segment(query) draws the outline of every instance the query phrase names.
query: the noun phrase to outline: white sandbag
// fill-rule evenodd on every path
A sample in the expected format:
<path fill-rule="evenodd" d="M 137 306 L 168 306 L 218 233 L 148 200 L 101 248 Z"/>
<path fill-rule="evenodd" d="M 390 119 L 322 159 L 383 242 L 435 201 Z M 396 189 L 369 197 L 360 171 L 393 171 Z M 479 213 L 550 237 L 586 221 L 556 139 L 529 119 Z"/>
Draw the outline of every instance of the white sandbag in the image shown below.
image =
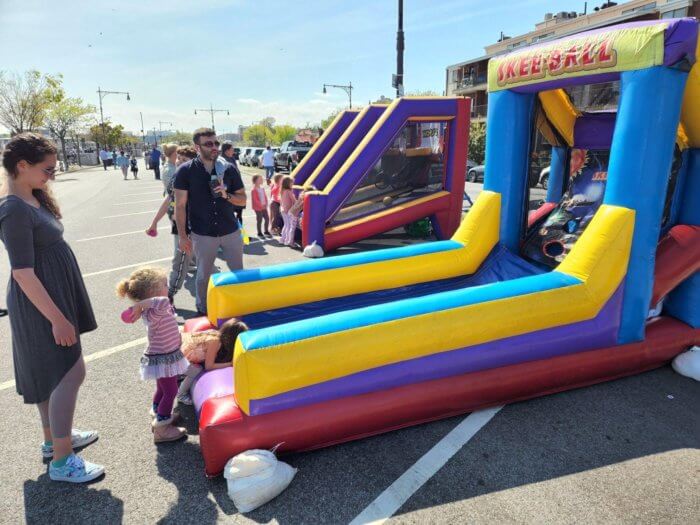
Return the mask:
<path fill-rule="evenodd" d="M 677 356 L 672 362 L 672 368 L 678 373 L 684 376 L 700 381 L 700 346 L 696 346 Z"/>
<path fill-rule="evenodd" d="M 306 246 L 303 251 L 303 256 L 310 258 L 321 258 L 324 256 L 324 252 L 321 246 L 316 243 L 314 240 L 311 244 Z"/>
<path fill-rule="evenodd" d="M 297 471 L 286 463 L 278 461 L 273 452 L 265 450 L 251 450 L 242 453 L 229 460 L 226 465 L 223 476 L 227 479 L 228 494 L 241 514 L 249 512 L 272 500 L 282 492 L 291 482 Z"/>

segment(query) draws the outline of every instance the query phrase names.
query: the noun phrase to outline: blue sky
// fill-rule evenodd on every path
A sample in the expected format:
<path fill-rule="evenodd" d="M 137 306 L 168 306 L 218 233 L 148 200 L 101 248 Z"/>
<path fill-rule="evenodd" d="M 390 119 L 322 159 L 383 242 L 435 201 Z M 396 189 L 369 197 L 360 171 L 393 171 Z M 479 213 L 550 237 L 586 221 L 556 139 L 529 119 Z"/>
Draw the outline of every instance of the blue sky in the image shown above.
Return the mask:
<path fill-rule="evenodd" d="M 104 97 L 104 114 L 133 132 L 140 129 L 139 112 L 143 112 L 145 128 L 158 127 L 158 121 L 174 122 L 173 128 L 187 130 L 209 123 L 208 113 L 195 116 L 193 109 L 210 106 L 229 109 L 231 116 L 216 114 L 218 131 L 228 131 L 272 115 L 280 123 L 299 125 L 318 122 L 334 109 L 348 104 L 345 92 L 334 88 L 322 95 L 322 83 L 346 84 L 353 81 L 353 103 L 362 105 L 383 95 L 392 97 L 391 74 L 395 71 L 397 0 L 311 0 L 294 2 L 273 0 L 121 0 L 112 2 L 73 0 L 0 0 L 0 69 L 20 72 L 31 68 L 63 75 L 67 93 L 98 105 L 97 88 L 132 92 L 130 102 L 115 94 Z M 583 10 L 583 1 L 555 0 L 404 0 L 405 76 L 406 90 L 432 90 L 442 93 L 445 81 L 445 66 L 482 55 L 484 46 L 497 40 L 501 30 L 512 36 L 530 31 L 546 12 Z"/>

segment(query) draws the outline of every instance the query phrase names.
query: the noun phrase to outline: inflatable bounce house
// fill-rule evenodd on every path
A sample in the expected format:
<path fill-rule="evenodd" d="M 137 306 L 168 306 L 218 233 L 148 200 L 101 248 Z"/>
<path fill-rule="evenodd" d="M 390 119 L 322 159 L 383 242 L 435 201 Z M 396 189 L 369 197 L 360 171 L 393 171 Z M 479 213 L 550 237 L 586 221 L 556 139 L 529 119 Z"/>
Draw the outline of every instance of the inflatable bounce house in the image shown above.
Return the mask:
<path fill-rule="evenodd" d="M 700 66 L 694 65 L 698 48 L 698 23 L 692 18 L 626 24 L 585 33 L 492 59 L 489 68 L 489 108 L 484 190 L 450 240 L 213 275 L 208 292 L 208 319 L 189 320 L 187 330 L 208 328 L 232 317 L 240 317 L 252 327 L 236 341 L 233 367 L 202 374 L 192 391 L 199 417 L 200 439 L 208 476 L 220 473 L 227 459 L 246 449 L 278 447 L 281 452 L 314 449 L 478 409 L 606 381 L 660 367 L 700 340 Z M 550 201 L 527 222 L 528 171 L 534 132 L 544 133 L 551 142 Z M 620 94 L 616 110 L 598 114 L 577 110 L 570 97 L 571 87 L 618 81 Z M 332 191 L 318 196 L 326 210 L 333 208 Z M 369 147 L 377 133 L 371 133 L 361 142 Z M 399 101 L 381 114 L 399 109 L 406 101 Z M 664 299 L 660 314 L 649 311 Z M 346 161 L 345 172 L 358 160 Z"/>
<path fill-rule="evenodd" d="M 408 97 L 398 99 L 390 105 L 371 105 L 360 111 L 342 111 L 292 173 L 297 191 L 304 191 L 303 212 L 301 223 L 303 247 L 315 243 L 327 251 L 391 230 L 429 216 L 438 239 L 447 239 L 457 230 L 461 216 L 469 126 L 470 100 L 461 98 Z"/>

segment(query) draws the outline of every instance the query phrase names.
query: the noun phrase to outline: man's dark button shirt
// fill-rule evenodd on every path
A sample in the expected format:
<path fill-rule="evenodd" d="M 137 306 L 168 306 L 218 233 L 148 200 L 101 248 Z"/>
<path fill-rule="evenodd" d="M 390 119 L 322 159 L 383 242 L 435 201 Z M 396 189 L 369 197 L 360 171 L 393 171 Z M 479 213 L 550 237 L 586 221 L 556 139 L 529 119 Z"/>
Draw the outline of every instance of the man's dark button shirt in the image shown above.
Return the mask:
<path fill-rule="evenodd" d="M 176 190 L 188 190 L 188 221 L 191 231 L 197 235 L 217 237 L 229 234 L 238 230 L 238 222 L 234 213 L 235 207 L 229 202 L 222 198 L 214 197 L 210 188 L 211 175 L 216 173 L 214 166 L 209 173 L 198 156 L 197 158 L 183 164 L 176 170 L 174 186 Z M 223 179 L 227 192 L 231 195 L 244 187 L 240 174 L 233 165 L 227 163 Z"/>

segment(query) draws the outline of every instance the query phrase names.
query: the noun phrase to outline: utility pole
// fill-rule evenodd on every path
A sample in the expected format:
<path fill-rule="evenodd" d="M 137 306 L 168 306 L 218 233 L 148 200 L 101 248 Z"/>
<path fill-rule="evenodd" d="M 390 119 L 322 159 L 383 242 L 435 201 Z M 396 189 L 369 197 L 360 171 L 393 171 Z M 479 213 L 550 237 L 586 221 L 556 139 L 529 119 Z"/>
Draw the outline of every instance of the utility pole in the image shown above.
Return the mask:
<path fill-rule="evenodd" d="M 144 130 L 143 116 L 141 111 L 140 113 L 141 127 L 142 139 L 144 144 L 144 148 L 145 148 L 146 140 Z"/>
<path fill-rule="evenodd" d="M 103 138 L 103 147 L 106 147 L 106 140 L 105 127 L 103 113 L 103 108 L 102 101 L 104 97 L 109 94 L 121 94 L 126 95 L 126 100 L 130 102 L 130 96 L 129 92 L 113 91 L 102 90 L 98 85 L 98 92 L 100 109 L 101 125 L 102 132 Z"/>
<path fill-rule="evenodd" d="M 324 84 L 323 85 L 323 94 L 327 94 L 327 87 L 339 88 L 346 92 L 349 97 L 349 109 L 352 109 L 352 91 L 353 87 L 351 82 L 347 85 Z"/>
<path fill-rule="evenodd" d="M 212 130 L 216 131 L 215 130 L 214 113 L 221 112 L 226 112 L 227 115 L 231 115 L 228 109 L 214 109 L 212 104 L 210 102 L 210 108 L 208 109 L 196 109 L 195 108 L 194 113 L 196 116 L 198 111 L 206 112 L 210 113 L 211 116 Z"/>
<path fill-rule="evenodd" d="M 404 38 L 403 25 L 403 0 L 398 0 L 398 19 L 397 42 L 397 67 L 396 74 L 393 79 L 392 85 L 396 88 L 396 94 L 398 98 L 404 95 L 403 71 Z"/>
<path fill-rule="evenodd" d="M 172 122 L 163 121 L 159 121 L 159 129 L 161 136 L 161 140 L 162 138 L 162 126 L 163 124 L 167 124 L 171 126 L 172 128 L 173 124 Z"/>

